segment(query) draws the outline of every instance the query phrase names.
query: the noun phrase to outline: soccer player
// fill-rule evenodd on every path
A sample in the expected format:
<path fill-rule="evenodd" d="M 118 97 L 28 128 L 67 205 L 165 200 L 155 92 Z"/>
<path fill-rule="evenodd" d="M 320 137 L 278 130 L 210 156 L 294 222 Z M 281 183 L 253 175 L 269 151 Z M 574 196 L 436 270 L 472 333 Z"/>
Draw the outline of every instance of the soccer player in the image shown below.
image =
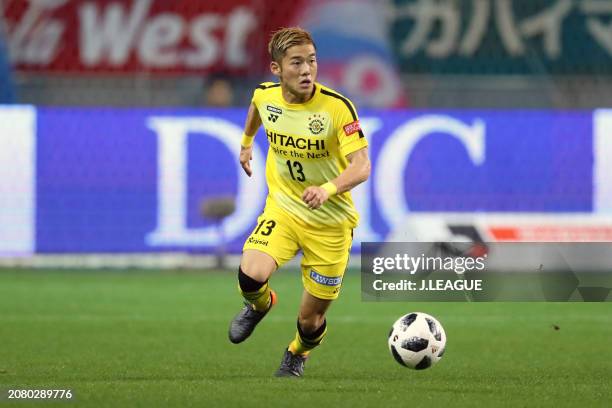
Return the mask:
<path fill-rule="evenodd" d="M 256 132 L 263 123 L 270 147 L 266 161 L 266 178 L 269 191 L 264 210 L 251 234 L 245 243 L 238 273 L 239 287 L 246 305 L 232 320 L 229 331 L 230 342 L 237 343 L 244 341 L 275 304 L 278 295 L 270 288 L 269 279 L 274 271 L 295 256 L 298 250 L 302 250 L 301 272 L 304 289 L 297 319 L 297 332 L 285 351 L 277 376 L 302 376 L 307 355 L 321 343 L 327 331 L 326 312 L 332 301 L 338 297 L 352 242 L 352 231 L 358 223 L 358 216 L 349 191 L 369 178 L 370 168 L 366 139 L 361 129 L 354 106 L 347 98 L 316 82 L 317 70 L 316 47 L 309 33 L 301 28 L 284 28 L 274 33 L 268 45 L 271 72 L 279 79 L 278 83 L 263 83 L 255 90 L 247 116 L 241 145 L 240 162 L 247 175 L 251 176 L 252 145 Z"/>

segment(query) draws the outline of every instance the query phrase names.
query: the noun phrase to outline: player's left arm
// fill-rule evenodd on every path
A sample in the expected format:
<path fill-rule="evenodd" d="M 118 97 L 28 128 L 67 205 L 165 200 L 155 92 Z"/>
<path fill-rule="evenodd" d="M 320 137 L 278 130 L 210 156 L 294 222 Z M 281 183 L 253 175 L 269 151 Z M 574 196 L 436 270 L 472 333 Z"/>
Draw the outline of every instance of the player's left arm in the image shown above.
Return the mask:
<path fill-rule="evenodd" d="M 368 179 L 370 175 L 371 167 L 367 147 L 362 148 L 349 154 L 346 157 L 349 163 L 346 169 L 336 178 L 320 186 L 310 186 L 305 189 L 302 196 L 302 200 L 312 209 L 318 209 L 331 195 L 345 193 Z"/>

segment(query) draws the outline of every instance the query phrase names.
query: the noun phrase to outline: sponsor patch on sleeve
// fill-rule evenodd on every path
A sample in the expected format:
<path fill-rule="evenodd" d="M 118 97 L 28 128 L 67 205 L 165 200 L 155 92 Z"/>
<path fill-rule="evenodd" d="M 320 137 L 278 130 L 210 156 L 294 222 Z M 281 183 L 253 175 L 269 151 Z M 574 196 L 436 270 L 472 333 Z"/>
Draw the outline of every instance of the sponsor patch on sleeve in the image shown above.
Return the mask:
<path fill-rule="evenodd" d="M 360 124 L 358 120 L 355 121 L 350 123 L 344 126 L 343 128 L 346 135 L 349 136 L 361 130 Z"/>

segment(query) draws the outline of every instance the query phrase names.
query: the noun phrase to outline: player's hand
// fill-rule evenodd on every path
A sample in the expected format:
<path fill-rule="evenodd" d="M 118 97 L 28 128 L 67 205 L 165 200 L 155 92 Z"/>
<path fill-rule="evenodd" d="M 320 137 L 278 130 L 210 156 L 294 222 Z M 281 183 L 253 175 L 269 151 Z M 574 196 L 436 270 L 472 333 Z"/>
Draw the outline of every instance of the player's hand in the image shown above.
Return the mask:
<path fill-rule="evenodd" d="M 302 200 L 307 204 L 310 209 L 316 209 L 320 207 L 329 197 L 328 192 L 324 188 L 317 186 L 310 186 L 305 189 L 302 196 Z"/>
<path fill-rule="evenodd" d="M 246 147 L 242 146 L 241 145 L 241 149 L 239 159 L 241 165 L 246 174 L 250 177 L 251 177 L 252 173 L 250 162 L 252 159 L 252 152 L 253 146 Z"/>

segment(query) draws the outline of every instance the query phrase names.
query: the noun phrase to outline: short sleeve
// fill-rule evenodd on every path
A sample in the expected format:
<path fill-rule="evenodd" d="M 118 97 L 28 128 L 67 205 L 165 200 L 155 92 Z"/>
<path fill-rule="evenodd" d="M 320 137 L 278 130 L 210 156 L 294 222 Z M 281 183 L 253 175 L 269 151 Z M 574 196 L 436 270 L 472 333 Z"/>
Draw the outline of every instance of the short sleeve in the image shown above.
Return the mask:
<path fill-rule="evenodd" d="M 263 92 L 263 90 L 273 87 L 277 86 L 279 85 L 272 82 L 265 82 L 260 84 L 255 88 L 251 102 L 253 104 L 257 107 L 259 107 L 259 103 L 260 103 Z"/>
<path fill-rule="evenodd" d="M 337 133 L 340 151 L 342 155 L 346 156 L 369 145 L 362 130 L 360 124 L 356 111 L 353 105 L 349 100 L 346 99 L 338 104 L 337 119 Z"/>
<path fill-rule="evenodd" d="M 261 92 L 260 88 L 255 88 L 251 101 L 251 103 L 257 107 L 259 106 Z"/>

